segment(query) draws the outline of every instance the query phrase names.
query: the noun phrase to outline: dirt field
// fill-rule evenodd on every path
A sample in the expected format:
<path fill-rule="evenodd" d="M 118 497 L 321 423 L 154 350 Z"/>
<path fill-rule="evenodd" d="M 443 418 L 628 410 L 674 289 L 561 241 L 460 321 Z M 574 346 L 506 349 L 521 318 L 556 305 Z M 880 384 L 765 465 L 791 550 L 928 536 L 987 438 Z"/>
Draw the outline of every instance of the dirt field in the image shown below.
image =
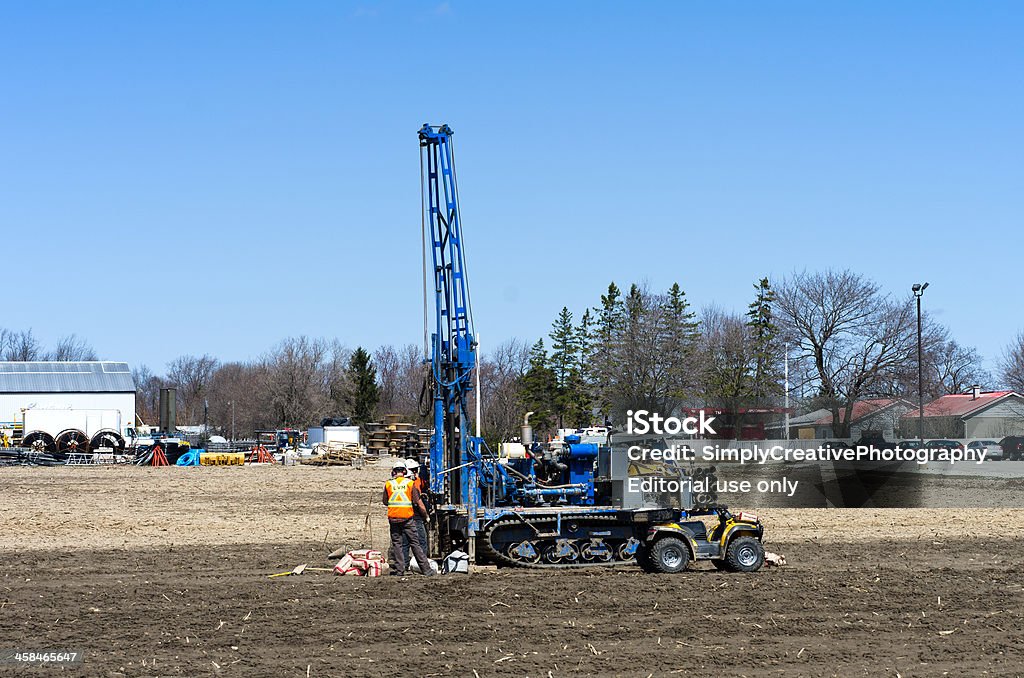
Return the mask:
<path fill-rule="evenodd" d="M 644 575 L 632 569 L 542 574 L 504 570 L 464 577 L 361 579 L 314 573 L 274 579 L 265 576 L 304 563 L 329 567 L 325 554 L 340 546 L 383 545 L 386 528 L 377 500 L 383 472 L 376 469 L 249 468 L 146 469 L 132 468 L 0 469 L 0 648 L 85 650 L 85 662 L 74 675 L 398 676 L 731 675 L 1024 675 L 1024 575 L 1024 524 L 1014 510 L 777 510 L 763 513 L 769 548 L 787 556 L 788 566 L 747 576 L 700 571 L 673 576 Z M 1019 492 L 1015 485 L 999 485 L 999 492 Z M 365 530 L 369 508 L 372 534 Z"/>

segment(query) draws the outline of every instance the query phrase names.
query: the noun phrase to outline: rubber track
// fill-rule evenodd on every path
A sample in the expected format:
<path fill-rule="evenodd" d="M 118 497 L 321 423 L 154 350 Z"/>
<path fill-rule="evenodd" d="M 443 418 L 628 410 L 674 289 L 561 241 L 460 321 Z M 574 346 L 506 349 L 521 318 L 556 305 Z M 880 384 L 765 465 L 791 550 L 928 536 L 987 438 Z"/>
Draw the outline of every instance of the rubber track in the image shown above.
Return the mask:
<path fill-rule="evenodd" d="M 513 518 L 501 518 L 489 524 L 482 544 L 486 555 L 493 560 L 512 567 L 543 570 L 566 569 L 580 569 L 590 567 L 608 567 L 635 563 L 635 560 L 619 560 L 552 564 L 543 562 L 533 563 L 528 563 L 516 560 L 498 551 L 494 546 L 491 540 L 496 529 L 506 525 L 522 525 L 523 521 Z M 583 522 L 591 522 L 616 523 L 618 519 L 614 516 L 586 515 L 568 516 L 563 515 L 562 520 L 575 520 Z M 557 518 L 553 516 L 546 516 L 535 521 L 527 521 L 536 528 L 547 522 L 557 523 Z"/>

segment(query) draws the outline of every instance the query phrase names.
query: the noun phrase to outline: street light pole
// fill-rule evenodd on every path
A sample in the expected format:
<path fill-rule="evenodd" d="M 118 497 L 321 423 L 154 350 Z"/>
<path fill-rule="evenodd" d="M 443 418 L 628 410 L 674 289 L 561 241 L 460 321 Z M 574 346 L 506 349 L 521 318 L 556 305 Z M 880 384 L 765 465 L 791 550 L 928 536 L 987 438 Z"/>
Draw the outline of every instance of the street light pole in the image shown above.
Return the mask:
<path fill-rule="evenodd" d="M 914 295 L 916 299 L 917 315 L 917 340 L 919 388 L 919 441 L 922 446 L 924 442 L 923 383 L 922 337 L 922 325 L 921 298 L 929 283 L 925 282 L 923 285 L 918 283 L 913 284 L 912 289 Z"/>

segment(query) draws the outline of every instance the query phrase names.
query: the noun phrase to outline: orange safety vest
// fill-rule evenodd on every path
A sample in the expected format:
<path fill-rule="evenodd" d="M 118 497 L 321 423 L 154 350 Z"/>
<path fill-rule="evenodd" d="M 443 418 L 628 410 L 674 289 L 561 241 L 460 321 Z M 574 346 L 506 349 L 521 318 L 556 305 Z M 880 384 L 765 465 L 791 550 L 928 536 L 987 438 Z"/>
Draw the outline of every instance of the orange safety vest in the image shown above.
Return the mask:
<path fill-rule="evenodd" d="M 387 481 L 385 487 L 388 497 L 388 518 L 401 519 L 408 519 L 414 517 L 414 510 L 412 502 L 412 492 L 414 485 L 412 480 L 402 477 L 397 477 Z"/>

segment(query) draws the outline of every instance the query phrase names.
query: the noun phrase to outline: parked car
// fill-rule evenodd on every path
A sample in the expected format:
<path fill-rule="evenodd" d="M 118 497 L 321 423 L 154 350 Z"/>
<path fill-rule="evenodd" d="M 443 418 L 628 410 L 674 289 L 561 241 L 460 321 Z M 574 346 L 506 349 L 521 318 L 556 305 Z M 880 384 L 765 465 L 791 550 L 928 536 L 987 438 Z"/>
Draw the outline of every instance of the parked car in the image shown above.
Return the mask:
<path fill-rule="evenodd" d="M 1024 437 L 1018 436 L 1009 436 L 1002 439 L 999 443 L 1003 453 L 1003 460 L 1018 461 L 1024 460 Z"/>
<path fill-rule="evenodd" d="M 976 451 L 986 450 L 986 460 L 999 460 L 1003 459 L 1003 451 L 1001 446 L 995 440 L 974 440 L 967 443 L 966 450 L 978 450 Z"/>
<path fill-rule="evenodd" d="M 882 435 L 871 435 L 863 434 L 853 445 L 856 447 L 862 446 L 869 447 L 873 446 L 878 449 L 894 449 L 894 443 L 887 442 Z"/>
<path fill-rule="evenodd" d="M 897 446 L 903 449 L 921 449 L 925 447 L 924 443 L 920 440 L 904 440 L 898 442 Z"/>
<path fill-rule="evenodd" d="M 963 450 L 964 446 L 960 443 L 954 440 L 942 439 L 934 439 L 936 440 L 931 440 L 926 443 L 926 447 L 931 450 L 942 449 L 952 450 L 955 449 Z"/>

